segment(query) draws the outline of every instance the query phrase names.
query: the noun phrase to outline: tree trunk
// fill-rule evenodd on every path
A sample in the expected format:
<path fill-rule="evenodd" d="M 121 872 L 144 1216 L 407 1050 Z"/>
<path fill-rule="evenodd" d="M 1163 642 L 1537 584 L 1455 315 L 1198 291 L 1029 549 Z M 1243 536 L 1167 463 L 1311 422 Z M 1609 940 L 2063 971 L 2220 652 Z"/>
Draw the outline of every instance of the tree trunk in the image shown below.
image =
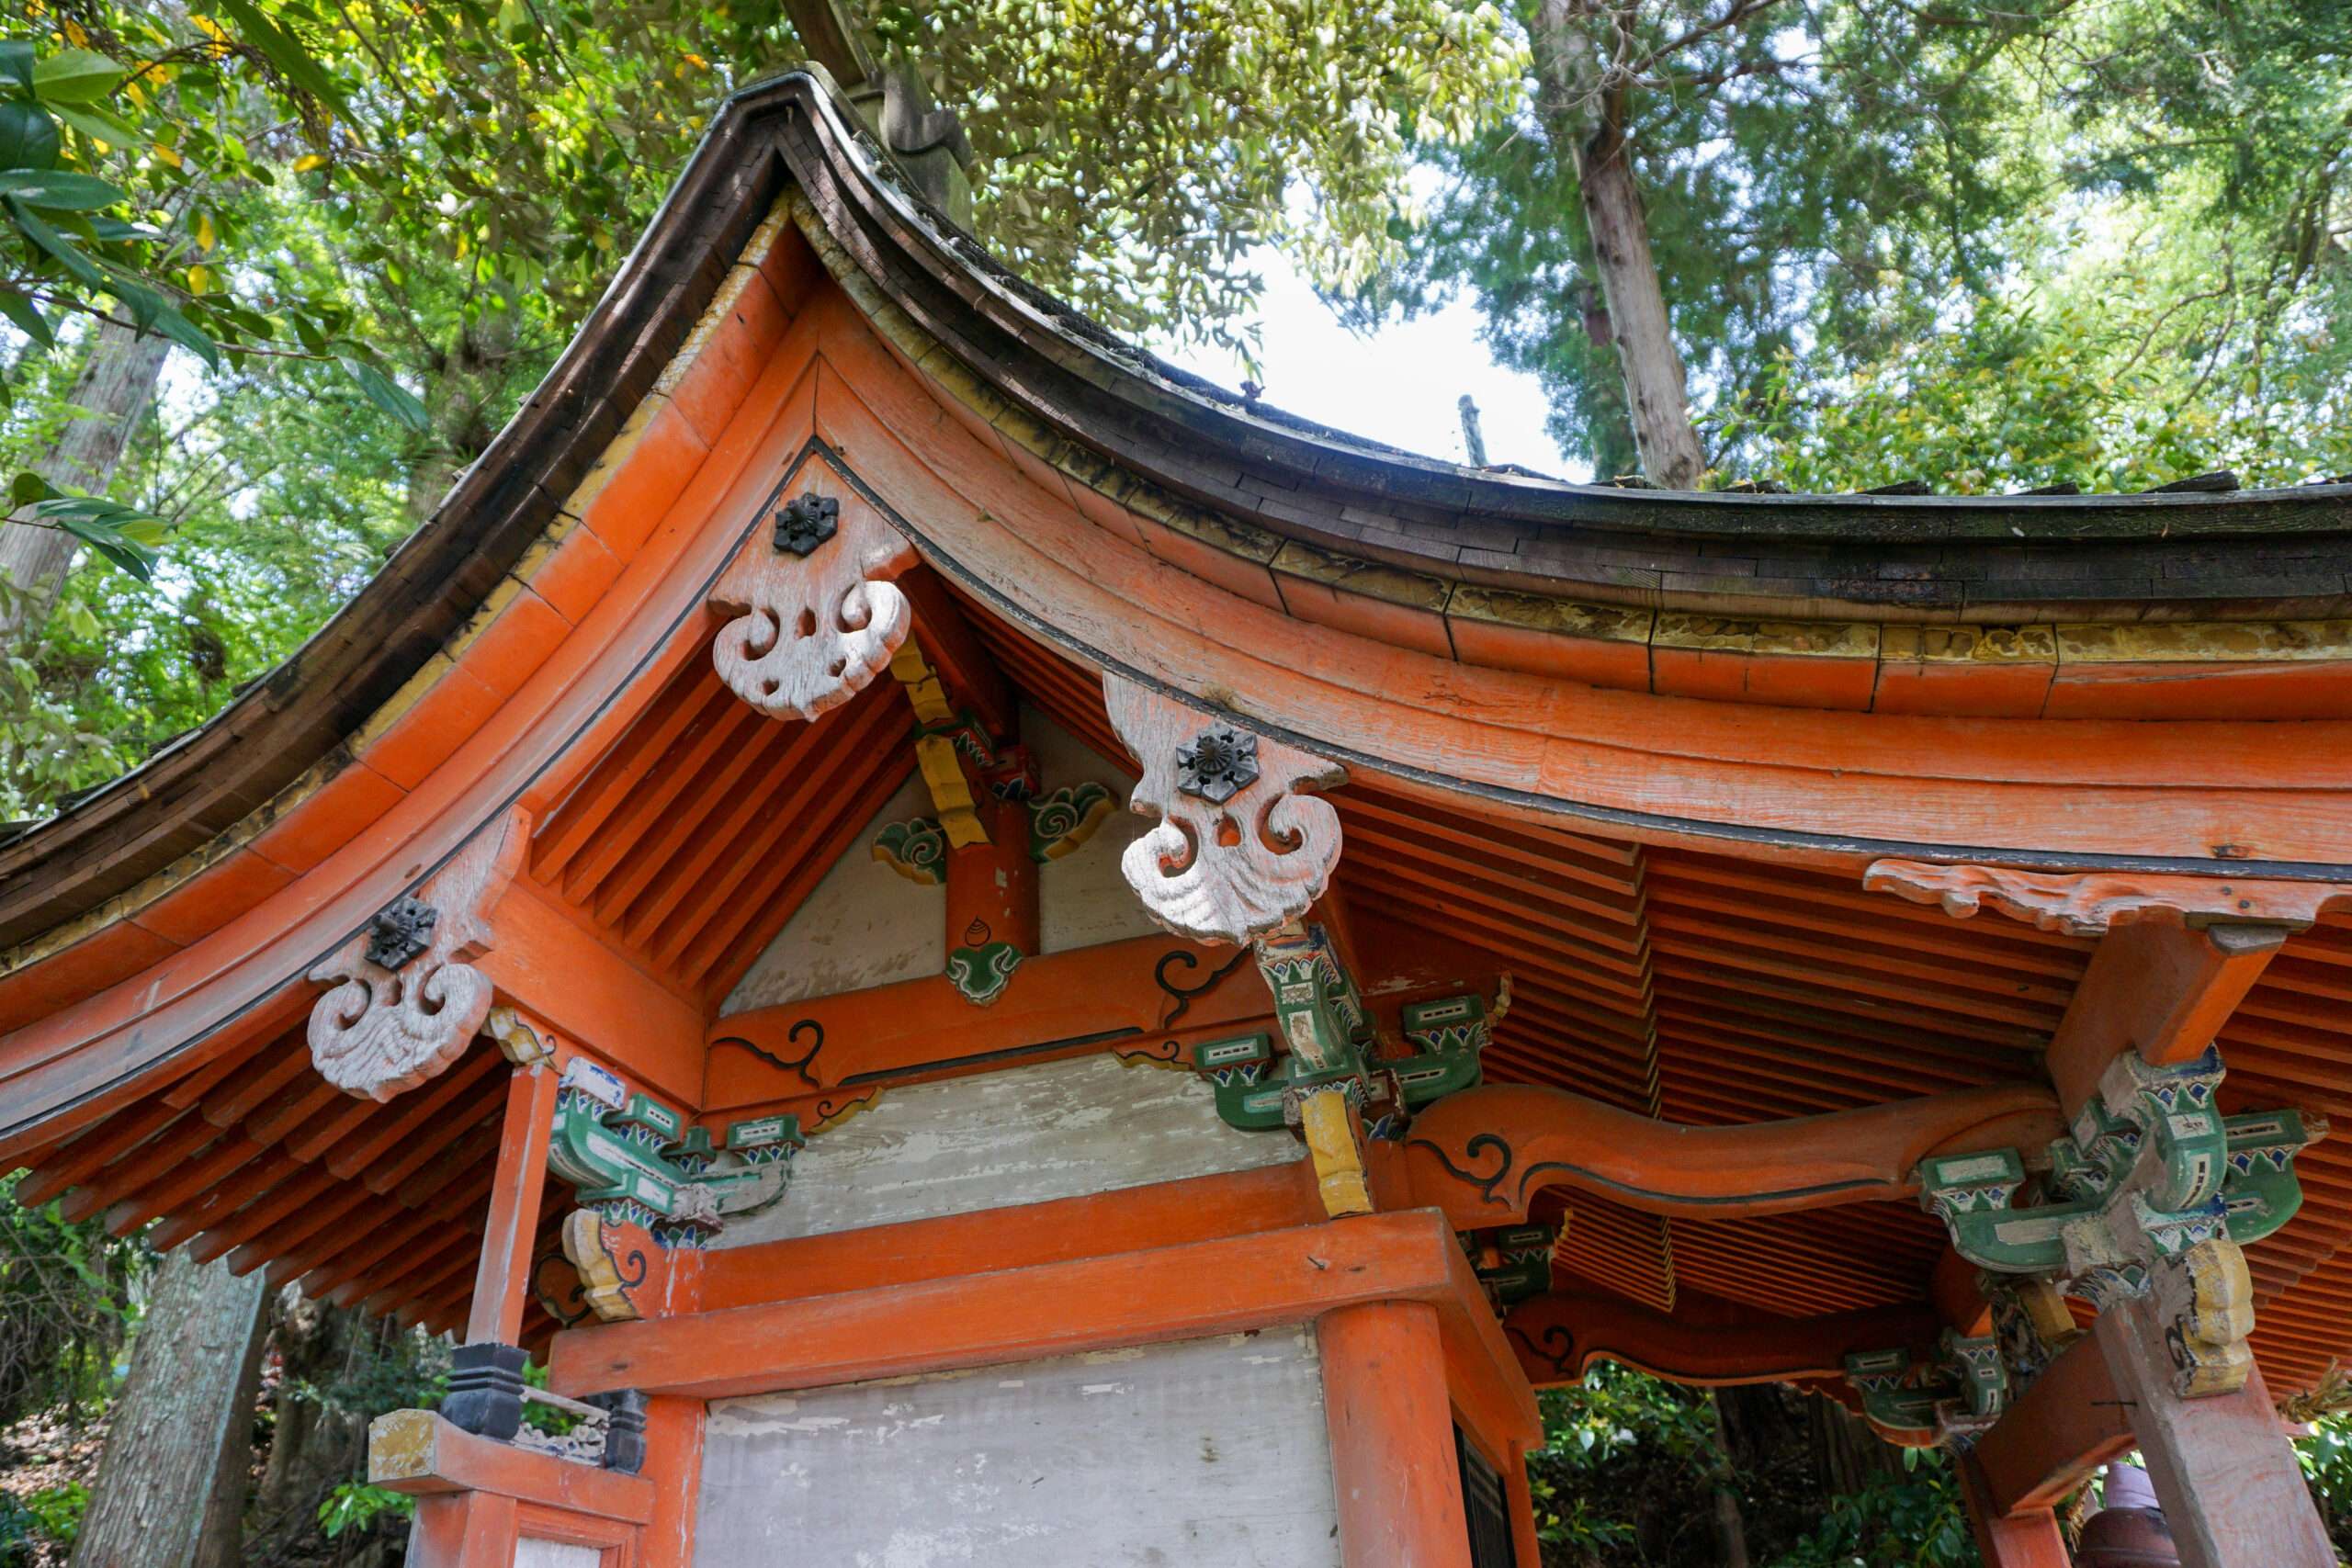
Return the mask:
<path fill-rule="evenodd" d="M 1723 1568 L 1749 1568 L 1750 1560 L 1723 1410 L 1713 1389 L 1707 1393 L 1710 1412 L 1713 1418 L 1716 1463 L 1713 1489 L 1712 1520 Z"/>
<path fill-rule="evenodd" d="M 94 495 L 105 493 L 129 439 L 152 397 L 171 344 L 160 335 L 137 335 L 130 326 L 99 322 L 87 356 L 71 392 L 72 413 L 47 457 L 36 463 L 35 470 L 59 489 Z M 24 592 L 0 599 L 0 648 L 12 644 L 21 632 L 37 632 L 48 622 L 79 542 L 62 529 L 12 519 L 0 528 L 0 569 Z"/>
<path fill-rule="evenodd" d="M 242 1527 L 262 1343 L 264 1283 L 259 1274 L 234 1279 L 221 1261 L 198 1267 L 184 1249 L 168 1255 L 154 1276 L 144 1317 L 138 1330 L 127 1387 L 112 1408 L 107 1438 L 70 1568 L 234 1568 L 242 1560 Z"/>
<path fill-rule="evenodd" d="M 1854 1495 L 1863 1490 L 1872 1474 L 1883 1473 L 1898 1478 L 1904 1473 L 1900 1451 L 1881 1438 L 1864 1421 L 1838 1403 L 1816 1393 L 1809 1397 L 1812 1445 L 1823 1489 L 1832 1496 Z"/>
<path fill-rule="evenodd" d="M 254 1503 L 257 1551 L 275 1560 L 319 1555 L 291 1549 L 318 1531 L 317 1512 L 338 1483 L 362 1478 L 368 1416 L 365 1411 L 327 1405 L 310 1394 L 359 1376 L 381 1355 L 381 1338 L 393 1328 L 389 1320 L 370 1322 L 356 1313 L 307 1300 L 290 1287 L 280 1299 L 271 1337 L 279 1353 L 282 1379 L 276 1395 L 276 1423 L 268 1460 Z"/>
<path fill-rule="evenodd" d="M 1587 434 L 1588 455 L 1597 481 L 1639 473 L 1641 458 L 1626 408 L 1622 367 L 1617 365 L 1613 326 L 1596 283 L 1589 281 L 1578 284 L 1577 293 L 1579 320 L 1592 351 L 1590 360 L 1598 378 L 1589 381 L 1581 400 Z M 1580 251 L 1578 264 L 1589 278 L 1598 274 L 1588 246 Z"/>
<path fill-rule="evenodd" d="M 1604 52 L 1589 29 L 1609 26 L 1578 0 L 1541 0 L 1529 37 L 1539 82 L 1538 107 L 1554 146 L 1573 151 L 1582 208 L 1624 385 L 1630 419 L 1646 478 L 1663 489 L 1693 490 L 1706 468 L 1705 457 L 1688 410 L 1686 380 L 1653 257 L 1624 127 L 1630 84 L 1612 80 L 1603 66 Z"/>

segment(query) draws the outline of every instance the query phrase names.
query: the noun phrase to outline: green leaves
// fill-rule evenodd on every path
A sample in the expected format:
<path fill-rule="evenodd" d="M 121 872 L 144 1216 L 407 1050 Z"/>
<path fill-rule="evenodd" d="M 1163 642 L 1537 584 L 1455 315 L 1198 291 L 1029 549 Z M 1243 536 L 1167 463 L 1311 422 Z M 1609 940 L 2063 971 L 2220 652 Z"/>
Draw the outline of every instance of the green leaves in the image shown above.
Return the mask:
<path fill-rule="evenodd" d="M 31 72 L 30 91 L 42 99 L 60 104 L 91 104 L 106 98 L 124 74 L 122 66 L 106 56 L 85 49 L 69 49 L 36 62 Z"/>
<path fill-rule="evenodd" d="M 370 402 L 413 432 L 424 434 L 430 431 L 430 422 L 424 403 L 377 369 L 352 355 L 338 356 L 338 363 Z"/>
<path fill-rule="evenodd" d="M 128 201 L 128 194 L 108 182 L 85 175 L 52 170 L 32 170 L 10 167 L 0 169 L 0 195 L 12 196 L 35 208 L 63 211 L 90 212 Z"/>
<path fill-rule="evenodd" d="M 100 497 L 75 496 L 60 491 L 37 474 L 28 471 L 17 474 L 11 486 L 12 508 L 38 522 L 62 529 L 85 542 L 115 565 L 142 582 L 151 581 L 160 545 L 169 527 L 162 519 L 126 504 Z"/>
<path fill-rule="evenodd" d="M 250 0 L 215 0 L 220 10 L 235 22 L 242 36 L 257 48 L 297 86 L 334 110 L 339 118 L 350 123 L 354 118 L 339 89 L 320 64 L 300 43 Z"/>
<path fill-rule="evenodd" d="M 41 107 L 26 100 L 0 100 L 0 168 L 43 171 L 54 168 L 62 149 L 57 123 Z"/>

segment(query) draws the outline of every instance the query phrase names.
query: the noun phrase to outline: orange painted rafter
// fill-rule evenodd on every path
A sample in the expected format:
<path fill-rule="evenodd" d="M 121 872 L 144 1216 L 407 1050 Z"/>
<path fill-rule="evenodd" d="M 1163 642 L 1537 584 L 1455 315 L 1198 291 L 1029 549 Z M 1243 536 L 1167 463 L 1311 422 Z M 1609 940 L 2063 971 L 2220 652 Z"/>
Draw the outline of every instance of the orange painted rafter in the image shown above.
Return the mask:
<path fill-rule="evenodd" d="M 813 837 L 777 837 L 760 856 L 748 880 L 750 886 L 773 886 L 777 889 L 738 926 L 711 920 L 678 953 L 675 965 L 699 987 L 708 1005 L 716 1006 L 731 989 L 877 812 L 915 770 L 914 755 L 910 750 L 896 752 L 867 776 L 862 786 L 834 797 L 830 818 L 812 816 Z"/>

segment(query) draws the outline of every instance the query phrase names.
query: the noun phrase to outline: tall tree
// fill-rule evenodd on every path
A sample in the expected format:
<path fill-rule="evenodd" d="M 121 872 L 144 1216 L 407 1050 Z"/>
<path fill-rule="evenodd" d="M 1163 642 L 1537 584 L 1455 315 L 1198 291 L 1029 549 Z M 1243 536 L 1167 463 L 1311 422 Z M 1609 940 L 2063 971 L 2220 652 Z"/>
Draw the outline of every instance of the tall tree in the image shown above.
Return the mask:
<path fill-rule="evenodd" d="M 242 1561 L 242 1529 L 263 1337 L 265 1287 L 259 1273 L 233 1277 L 223 1260 L 199 1266 L 183 1250 L 168 1255 L 154 1277 L 148 1304 L 135 1338 L 129 1380 L 112 1409 L 108 1437 L 72 1559 L 72 1568 L 232 1568 Z"/>
<path fill-rule="evenodd" d="M 1781 349 L 1818 335 L 1859 340 L 1931 317 L 1935 289 L 1978 285 L 2002 265 L 2003 221 L 2021 212 L 2035 190 L 2011 143 L 2018 113 L 1998 62 L 2064 0 L 1997 7 L 1970 0 L 1927 14 L 1891 0 L 1524 0 L 1532 70 L 1525 112 L 1468 142 L 1429 149 L 1452 177 L 1424 228 L 1407 234 L 1410 259 L 1358 297 L 1360 309 L 1411 306 L 1466 285 L 1486 308 L 1498 355 L 1544 378 L 1563 448 L 1584 451 L 1605 479 L 1636 453 L 1651 483 L 1689 488 L 1710 465 L 1702 402 L 1730 409 Z"/>

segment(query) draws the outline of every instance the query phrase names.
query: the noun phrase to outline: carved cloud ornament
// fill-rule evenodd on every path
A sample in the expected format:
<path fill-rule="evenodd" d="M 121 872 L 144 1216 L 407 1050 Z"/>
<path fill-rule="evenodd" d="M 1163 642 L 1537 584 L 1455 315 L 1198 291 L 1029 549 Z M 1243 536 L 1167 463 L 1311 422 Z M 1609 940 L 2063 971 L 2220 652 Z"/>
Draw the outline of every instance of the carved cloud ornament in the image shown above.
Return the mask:
<path fill-rule="evenodd" d="M 1325 890 L 1342 848 L 1340 823 L 1329 804 L 1295 792 L 1342 784 L 1347 772 L 1338 764 L 1238 728 L 1107 672 L 1103 689 L 1110 720 L 1145 771 L 1131 798 L 1130 808 L 1159 822 L 1130 845 L 1122 859 L 1123 871 L 1153 918 L 1169 930 L 1198 941 L 1238 944 L 1278 930 L 1299 918 Z"/>
<path fill-rule="evenodd" d="M 484 916 L 512 879 L 528 840 L 527 822 L 511 812 L 482 829 L 414 893 L 395 900 L 308 978 L 335 987 L 314 1003 L 307 1029 L 313 1064 L 323 1078 L 347 1093 L 383 1101 L 437 1075 L 461 1055 L 488 1016 L 492 998 L 492 983 L 468 963 L 493 946 L 493 934 Z"/>
<path fill-rule="evenodd" d="M 733 616 L 717 635 L 713 650 L 716 670 L 735 694 L 771 716 L 811 720 L 851 699 L 885 668 L 907 637 L 912 614 L 904 594 L 888 579 L 916 564 L 914 548 L 871 507 L 854 494 L 835 498 L 810 490 L 780 503 L 770 531 L 755 531 L 708 596 L 710 606 Z"/>
<path fill-rule="evenodd" d="M 2352 902 L 2352 890 L 2340 884 L 2157 874 L 2042 874 L 1976 865 L 1942 865 L 1888 859 L 1870 864 L 1863 878 L 1865 889 L 1893 893 L 1917 903 L 1936 903 L 1955 919 L 1971 917 L 1985 903 L 2042 930 L 2093 937 L 2158 910 L 2227 921 L 2308 925 L 2324 909 Z"/>

